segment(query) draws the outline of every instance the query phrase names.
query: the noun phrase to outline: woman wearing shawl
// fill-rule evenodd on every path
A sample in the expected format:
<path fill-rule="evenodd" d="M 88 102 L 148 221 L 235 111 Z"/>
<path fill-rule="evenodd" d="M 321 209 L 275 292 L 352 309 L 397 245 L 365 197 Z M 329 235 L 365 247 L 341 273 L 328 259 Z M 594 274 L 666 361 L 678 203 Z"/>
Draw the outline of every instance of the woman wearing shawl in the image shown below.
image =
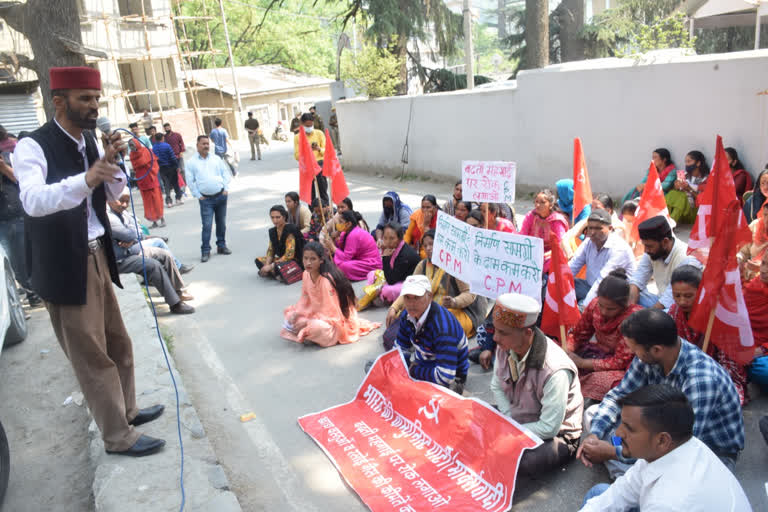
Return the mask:
<path fill-rule="evenodd" d="M 537 237 L 543 239 L 544 254 L 543 273 L 549 273 L 552 246 L 550 246 L 551 240 L 550 234 L 554 232 L 559 244 L 569 227 L 568 220 L 561 214 L 554 209 L 555 203 L 555 197 L 551 190 L 547 189 L 543 189 L 536 196 L 534 200 L 534 209 L 527 214 L 524 219 L 519 233 L 523 235 Z"/>
<path fill-rule="evenodd" d="M 302 282 L 302 295 L 297 303 L 285 309 L 283 328 L 280 335 L 284 338 L 299 343 L 309 341 L 325 347 L 356 342 L 361 337 L 380 327 L 381 323 L 373 323 L 358 317 L 355 307 L 355 296 L 351 285 L 344 275 L 329 258 L 321 244 L 311 241 L 304 249 L 303 258 L 304 271 Z"/>
<path fill-rule="evenodd" d="M 561 179 L 556 182 L 557 200 L 557 207 L 566 217 L 569 221 L 572 220 L 572 224 L 575 224 L 587 218 L 591 212 L 591 205 L 586 205 L 576 217 L 575 219 L 573 214 L 574 202 L 574 183 L 572 179 Z"/>
<path fill-rule="evenodd" d="M 759 274 L 745 286 L 744 293 L 745 302 L 749 315 L 756 348 L 756 356 L 749 368 L 749 376 L 751 380 L 758 384 L 763 392 L 768 392 L 768 252 L 765 252 L 761 260 Z"/>
<path fill-rule="evenodd" d="M 301 266 L 304 238 L 297 226 L 288 223 L 288 213 L 282 205 L 275 205 L 270 210 L 270 217 L 274 227 L 269 229 L 269 244 L 266 256 L 256 258 L 255 263 L 259 271 L 259 277 L 274 277 L 280 279 L 276 264 L 294 260 Z"/>
<path fill-rule="evenodd" d="M 483 203 L 479 206 L 484 218 L 488 218 L 487 229 L 502 232 L 517 234 L 517 228 L 515 223 L 502 216 L 500 204 L 496 203 Z M 486 226 L 484 225 L 480 227 L 486 228 Z"/>
<path fill-rule="evenodd" d="M 473 336 L 477 327 L 482 324 L 488 312 L 488 302 L 486 298 L 470 293 L 468 284 L 458 280 L 432 264 L 431 260 L 435 234 L 435 230 L 429 230 L 424 234 L 421 244 L 425 252 L 425 257 L 415 268 L 413 275 L 426 275 L 432 284 L 433 301 L 448 309 L 457 318 L 468 338 Z M 386 321 L 388 327 L 397 319 L 404 309 L 404 301 L 403 297 L 398 297 L 388 311 Z"/>
<path fill-rule="evenodd" d="M 374 235 L 376 240 L 379 241 L 383 233 L 384 226 L 390 223 L 395 222 L 403 226 L 408 226 L 410 217 L 413 213 L 410 207 L 402 203 L 398 194 L 394 191 L 388 191 L 382 199 L 382 204 L 383 210 L 376 227 Z"/>
<path fill-rule="evenodd" d="M 152 221 L 150 228 L 165 227 L 163 197 L 158 178 L 159 166 L 151 151 L 133 139 L 130 139 L 128 144 L 130 149 L 130 160 L 136 177 L 138 181 L 136 182 L 141 194 L 145 217 L 148 221 Z M 160 224 L 156 223 L 159 219 Z"/>
<path fill-rule="evenodd" d="M 729 147 L 724 150 L 726 154 L 727 160 L 732 173 L 737 196 L 743 207 L 744 203 L 743 196 L 745 192 L 753 188 L 753 183 L 751 175 L 745 170 L 743 165 L 739 159 L 737 151 L 733 147 Z"/>
<path fill-rule="evenodd" d="M 335 228 L 340 234 L 336 243 L 329 239 L 324 239 L 325 246 L 339 268 L 350 281 L 359 281 L 365 279 L 370 271 L 381 269 L 382 261 L 375 241 L 370 233 L 358 226 L 355 211 L 347 210 L 341 214 L 341 221 Z"/>
<path fill-rule="evenodd" d="M 752 243 L 746 245 L 741 249 L 737 255 L 743 281 L 750 281 L 758 274 L 763 255 L 768 251 L 768 200 L 766 200 L 759 215 L 749 226 L 752 233 Z"/>
<path fill-rule="evenodd" d="M 622 322 L 633 313 L 642 309 L 640 305 L 629 305 L 630 289 L 626 273 L 622 268 L 613 271 L 602 280 L 598 288 L 597 297 L 587 305 L 579 321 L 567 339 L 568 354 L 579 369 L 579 378 L 584 398 L 601 401 L 606 393 L 621 381 L 634 356 L 625 343 L 619 328 Z"/>
<path fill-rule="evenodd" d="M 652 161 L 656 168 L 658 173 L 662 188 L 665 193 L 669 192 L 673 187 L 676 175 L 670 153 L 666 148 L 657 148 L 652 154 Z M 648 176 L 648 172 L 646 169 L 645 176 L 641 182 L 627 193 L 622 200 L 622 204 L 629 200 L 635 199 L 640 197 L 645 186 Z"/>
<path fill-rule="evenodd" d="M 752 223 L 759 215 L 759 213 L 762 206 L 768 198 L 768 166 L 761 172 L 756 181 L 753 189 L 753 193 L 751 197 L 745 201 L 744 210 L 747 222 Z"/>
<path fill-rule="evenodd" d="M 382 270 L 371 271 L 367 277 L 368 286 L 364 287 L 364 294 L 359 301 L 357 310 L 361 311 L 374 302 L 377 306 L 390 305 L 399 297 L 403 282 L 407 276 L 411 275 L 420 260 L 415 250 L 403 241 L 404 229 L 398 223 L 390 222 L 384 226 L 382 238 L 379 242 L 381 249 Z"/>
<path fill-rule="evenodd" d="M 457 180 L 454 186 L 453 193 L 451 199 L 445 202 L 441 210 L 454 217 L 456 213 L 456 207 L 458 203 L 462 201 L 462 180 Z"/>
<path fill-rule="evenodd" d="M 421 259 L 426 258 L 424 250 L 420 247 L 423 235 L 429 230 L 436 228 L 438 206 L 437 201 L 434 195 L 428 194 L 423 197 L 421 203 L 421 208 L 417 209 L 410 217 L 410 222 L 404 237 L 405 242 L 410 245 L 419 252 Z"/>
<path fill-rule="evenodd" d="M 694 305 L 698 289 L 702 276 L 701 270 L 691 265 L 683 265 L 674 270 L 671 277 L 670 284 L 675 302 L 670 307 L 668 313 L 675 321 L 678 333 L 680 337 L 702 349 L 704 333 L 694 330 L 688 323 L 689 317 Z M 741 405 L 745 405 L 749 400 L 747 385 L 747 373 L 745 368 L 729 358 L 710 342 L 707 353 L 725 369 L 735 386 L 739 396 Z"/>
<path fill-rule="evenodd" d="M 674 189 L 666 193 L 665 197 L 670 217 L 679 224 L 693 224 L 696 219 L 697 212 L 696 199 L 699 193 L 703 191 L 704 185 L 709 174 L 709 168 L 704 155 L 699 151 L 695 150 L 688 153 L 685 157 L 685 180 L 675 179 L 674 184 Z"/>
<path fill-rule="evenodd" d="M 300 202 L 298 193 L 294 192 L 288 192 L 285 196 L 286 209 L 288 213 L 288 223 L 297 226 L 302 234 L 306 234 L 310 229 L 311 213 L 308 207 Z"/>

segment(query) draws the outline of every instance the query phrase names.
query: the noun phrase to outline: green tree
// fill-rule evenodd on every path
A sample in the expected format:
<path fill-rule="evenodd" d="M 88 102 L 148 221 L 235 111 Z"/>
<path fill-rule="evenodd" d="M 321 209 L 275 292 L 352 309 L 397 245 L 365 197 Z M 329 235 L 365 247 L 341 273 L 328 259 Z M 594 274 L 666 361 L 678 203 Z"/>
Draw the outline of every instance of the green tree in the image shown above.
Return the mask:
<path fill-rule="evenodd" d="M 385 97 L 394 95 L 401 82 L 400 73 L 401 59 L 387 50 L 367 44 L 354 60 L 349 54 L 345 54 L 342 61 L 342 76 L 346 82 L 359 92 L 367 94 L 369 98 Z"/>

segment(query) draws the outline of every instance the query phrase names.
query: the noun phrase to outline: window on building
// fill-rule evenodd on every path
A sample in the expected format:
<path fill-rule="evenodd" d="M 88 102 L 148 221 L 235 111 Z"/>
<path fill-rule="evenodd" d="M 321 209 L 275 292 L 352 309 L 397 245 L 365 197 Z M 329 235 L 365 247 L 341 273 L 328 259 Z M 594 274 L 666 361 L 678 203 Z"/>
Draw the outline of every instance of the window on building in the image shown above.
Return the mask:
<path fill-rule="evenodd" d="M 152 15 L 152 0 L 118 0 L 119 12 L 121 16 L 142 15 L 142 1 L 144 6 L 144 13 L 147 17 Z"/>

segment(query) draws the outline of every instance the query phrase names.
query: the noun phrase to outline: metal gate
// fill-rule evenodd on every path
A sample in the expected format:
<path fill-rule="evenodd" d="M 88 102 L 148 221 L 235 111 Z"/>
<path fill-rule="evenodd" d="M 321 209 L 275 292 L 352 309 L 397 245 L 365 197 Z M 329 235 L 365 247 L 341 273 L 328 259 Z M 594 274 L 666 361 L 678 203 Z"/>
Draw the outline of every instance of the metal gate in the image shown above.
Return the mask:
<path fill-rule="evenodd" d="M 15 135 L 22 131 L 32 131 L 36 129 L 40 126 L 37 115 L 37 111 L 35 101 L 33 95 L 29 94 L 0 94 L 0 124 L 5 128 L 8 133 Z"/>

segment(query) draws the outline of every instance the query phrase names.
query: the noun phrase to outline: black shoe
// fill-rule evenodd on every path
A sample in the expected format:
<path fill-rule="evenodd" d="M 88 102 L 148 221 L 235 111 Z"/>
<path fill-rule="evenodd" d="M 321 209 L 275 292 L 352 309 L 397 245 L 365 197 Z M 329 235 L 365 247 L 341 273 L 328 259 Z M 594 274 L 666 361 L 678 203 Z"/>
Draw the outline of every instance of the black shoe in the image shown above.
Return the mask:
<path fill-rule="evenodd" d="M 364 367 L 364 371 L 366 374 L 369 373 L 370 369 L 371 369 L 375 362 L 375 360 L 371 360 L 367 361 Z"/>
<path fill-rule="evenodd" d="M 226 247 L 218 247 L 217 250 L 217 254 L 228 255 L 232 254 L 232 252 L 229 248 L 225 246 Z"/>
<path fill-rule="evenodd" d="M 189 272 L 194 269 L 194 265 L 190 265 L 182 264 L 180 268 L 179 269 L 180 274 L 185 274 Z"/>
<path fill-rule="evenodd" d="M 470 350 L 469 350 L 468 354 L 468 358 L 474 363 L 479 364 L 479 357 L 482 351 L 482 347 L 477 347 Z"/>
<path fill-rule="evenodd" d="M 181 315 L 186 314 L 191 314 L 195 312 L 195 309 L 191 306 L 187 305 L 185 302 L 181 301 L 173 306 L 171 306 L 170 310 L 172 314 L 177 314 Z"/>
<path fill-rule="evenodd" d="M 158 404 L 147 408 L 141 409 L 135 418 L 131 421 L 129 421 L 129 425 L 138 426 L 150 422 L 158 418 L 164 411 L 164 405 Z"/>
<path fill-rule="evenodd" d="M 201 256 L 201 262 L 204 263 L 210 260 L 210 253 L 203 253 Z"/>
<path fill-rule="evenodd" d="M 42 300 L 38 295 L 33 292 L 27 292 L 27 299 L 30 307 L 33 308 L 38 307 L 42 305 Z"/>
<path fill-rule="evenodd" d="M 141 457 L 151 455 L 158 452 L 164 447 L 166 443 L 164 440 L 155 438 L 142 434 L 132 447 L 124 451 L 114 451 L 106 450 L 107 453 L 121 455 L 136 457 Z"/>

